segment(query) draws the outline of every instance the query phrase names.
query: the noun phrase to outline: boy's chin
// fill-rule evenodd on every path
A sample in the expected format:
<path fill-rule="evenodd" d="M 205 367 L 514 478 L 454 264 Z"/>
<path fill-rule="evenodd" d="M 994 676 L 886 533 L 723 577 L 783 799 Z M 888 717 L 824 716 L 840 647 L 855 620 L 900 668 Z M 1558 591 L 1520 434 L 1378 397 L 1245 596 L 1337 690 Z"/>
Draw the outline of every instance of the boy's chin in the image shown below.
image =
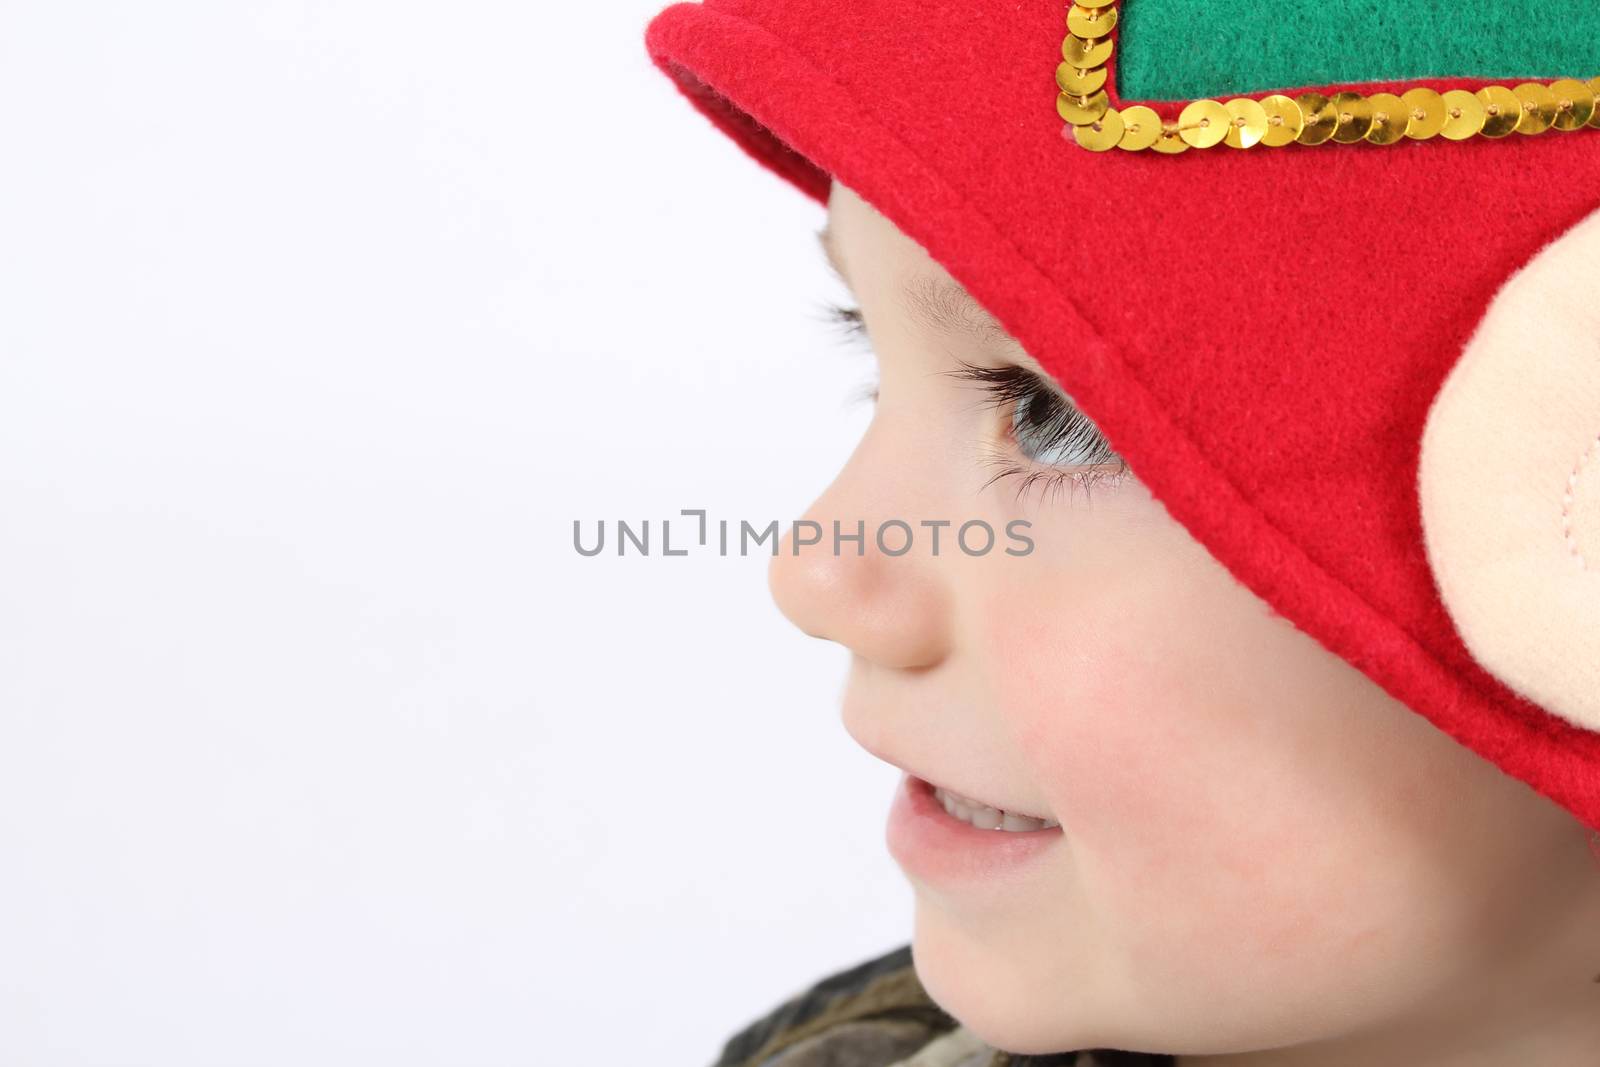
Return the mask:
<path fill-rule="evenodd" d="M 920 907 L 912 947 L 913 962 L 919 981 L 932 1000 L 988 1045 L 1015 1054 L 1039 1055 L 1105 1046 L 1106 1033 L 1094 1025 L 1095 1019 L 1077 1016 L 1088 1006 L 1086 1002 L 1056 1004 L 1051 996 L 1029 995 L 1006 981 L 1005 960 L 987 955 L 982 947 L 949 936 L 946 930 L 929 928 L 940 924 L 939 918 L 926 919 Z"/>

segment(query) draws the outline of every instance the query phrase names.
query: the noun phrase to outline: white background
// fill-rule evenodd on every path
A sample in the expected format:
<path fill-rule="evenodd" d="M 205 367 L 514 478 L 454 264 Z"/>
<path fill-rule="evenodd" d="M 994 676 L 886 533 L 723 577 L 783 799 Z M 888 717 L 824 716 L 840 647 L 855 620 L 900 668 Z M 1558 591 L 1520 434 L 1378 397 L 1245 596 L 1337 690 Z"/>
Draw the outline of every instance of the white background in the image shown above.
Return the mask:
<path fill-rule="evenodd" d="M 831 478 L 866 424 L 870 355 L 841 346 L 816 309 L 838 293 L 815 248 L 824 210 L 758 167 L 695 112 L 648 61 L 641 36 L 661 2 L 11 2 L 0 7 L 0 1065 L 709 1064 L 730 1032 L 807 983 L 909 940 L 911 894 L 881 843 L 896 772 L 856 748 L 837 717 L 844 652 L 794 631 L 769 601 L 763 559 L 578 557 L 572 520 L 664 518 L 690 506 L 732 519 L 792 521 Z"/>

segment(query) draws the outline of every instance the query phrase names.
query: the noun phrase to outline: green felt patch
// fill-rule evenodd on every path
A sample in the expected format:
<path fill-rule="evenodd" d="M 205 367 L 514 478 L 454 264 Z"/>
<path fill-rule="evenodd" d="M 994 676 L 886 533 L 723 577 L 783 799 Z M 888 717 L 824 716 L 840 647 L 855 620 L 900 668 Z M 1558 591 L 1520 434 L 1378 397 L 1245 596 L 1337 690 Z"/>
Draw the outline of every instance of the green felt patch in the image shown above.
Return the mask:
<path fill-rule="evenodd" d="M 1349 0 L 1343 3 L 1301 0 L 1121 0 L 1114 67 L 1119 95 L 1128 100 L 1180 100 L 1262 92 L 1298 86 L 1444 77 L 1464 77 L 1546 81 L 1566 77 L 1587 79 L 1600 75 L 1600 3 L 1595 0 L 1533 0 L 1521 5 L 1466 3 L 1461 0 Z"/>

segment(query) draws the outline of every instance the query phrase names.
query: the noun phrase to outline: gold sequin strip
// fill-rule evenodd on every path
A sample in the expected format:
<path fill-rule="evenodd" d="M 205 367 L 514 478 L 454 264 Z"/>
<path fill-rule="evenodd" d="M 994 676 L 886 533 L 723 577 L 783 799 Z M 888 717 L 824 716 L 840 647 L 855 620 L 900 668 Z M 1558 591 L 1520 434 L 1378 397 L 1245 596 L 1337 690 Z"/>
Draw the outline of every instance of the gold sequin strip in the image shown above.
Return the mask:
<path fill-rule="evenodd" d="M 1057 110 L 1076 143 L 1092 151 L 1149 149 L 1168 154 L 1225 144 L 1234 148 L 1364 142 L 1382 145 L 1440 137 L 1461 141 L 1476 135 L 1498 139 L 1514 132 L 1531 135 L 1553 130 L 1600 129 L 1600 76 L 1585 82 L 1567 77 L 1547 83 L 1531 81 L 1511 87 L 1492 85 L 1473 92 L 1458 89 L 1441 92 L 1419 86 L 1402 94 L 1342 92 L 1329 96 L 1317 93 L 1195 100 L 1184 106 L 1176 119 L 1163 119 L 1151 106 L 1110 107 L 1106 84 L 1118 17 L 1117 0 L 1077 0 L 1069 6 L 1062 62 L 1057 69 Z"/>

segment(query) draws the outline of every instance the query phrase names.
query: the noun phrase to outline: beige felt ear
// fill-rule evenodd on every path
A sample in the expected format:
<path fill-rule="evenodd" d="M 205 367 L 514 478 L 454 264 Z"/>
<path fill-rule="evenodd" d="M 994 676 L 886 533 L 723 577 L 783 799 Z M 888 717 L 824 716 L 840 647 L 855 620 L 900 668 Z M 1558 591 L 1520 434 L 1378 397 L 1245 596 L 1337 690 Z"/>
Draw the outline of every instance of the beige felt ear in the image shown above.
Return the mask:
<path fill-rule="evenodd" d="M 1600 212 L 1595 213 L 1545 248 L 1503 286 L 1431 405 L 1421 442 L 1418 488 L 1426 552 L 1443 601 L 1465 644 L 1479 662 L 1509 687 L 1577 726 L 1600 731 L 1600 284 Z"/>

